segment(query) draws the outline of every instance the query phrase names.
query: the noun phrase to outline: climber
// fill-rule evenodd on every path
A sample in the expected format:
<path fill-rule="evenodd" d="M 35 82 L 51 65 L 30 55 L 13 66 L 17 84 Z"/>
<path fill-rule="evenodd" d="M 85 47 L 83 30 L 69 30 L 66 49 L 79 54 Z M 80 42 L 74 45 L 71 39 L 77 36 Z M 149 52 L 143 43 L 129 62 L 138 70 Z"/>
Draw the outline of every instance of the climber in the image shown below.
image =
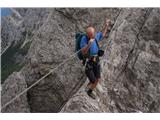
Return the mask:
<path fill-rule="evenodd" d="M 85 73 L 89 80 L 89 82 L 87 86 L 86 91 L 89 96 L 94 99 L 96 98 L 92 91 L 95 89 L 100 80 L 100 65 L 99 54 L 100 48 L 102 45 L 102 39 L 108 35 L 107 33 L 110 23 L 111 23 L 109 19 L 106 19 L 105 23 L 101 32 L 97 32 L 96 34 L 95 28 L 91 26 L 87 27 L 86 32 L 87 35 L 82 37 L 81 40 L 80 45 L 83 56 L 84 55 L 88 53 L 90 55 L 88 55 L 86 64 L 85 69 Z"/>

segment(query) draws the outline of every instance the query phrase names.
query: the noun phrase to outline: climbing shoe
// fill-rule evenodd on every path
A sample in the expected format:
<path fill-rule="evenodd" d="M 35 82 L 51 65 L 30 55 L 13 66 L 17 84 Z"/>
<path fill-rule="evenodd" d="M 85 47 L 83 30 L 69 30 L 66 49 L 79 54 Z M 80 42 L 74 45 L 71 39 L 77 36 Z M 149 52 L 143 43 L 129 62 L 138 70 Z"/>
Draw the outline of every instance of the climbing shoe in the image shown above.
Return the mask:
<path fill-rule="evenodd" d="M 91 89 L 90 88 L 87 92 L 88 96 L 92 98 L 92 99 L 96 99 L 96 97 L 93 93 Z"/>

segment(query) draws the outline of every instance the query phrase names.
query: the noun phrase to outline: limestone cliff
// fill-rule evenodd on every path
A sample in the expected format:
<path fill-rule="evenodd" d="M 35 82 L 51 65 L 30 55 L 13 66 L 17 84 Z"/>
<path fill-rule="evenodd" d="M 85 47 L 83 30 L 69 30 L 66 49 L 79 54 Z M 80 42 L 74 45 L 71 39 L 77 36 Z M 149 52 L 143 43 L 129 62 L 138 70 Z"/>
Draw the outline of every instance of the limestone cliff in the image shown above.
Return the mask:
<path fill-rule="evenodd" d="M 18 73 L 14 73 L 6 79 L 2 86 L 2 106 L 13 97 L 20 92 L 34 83 L 62 62 L 70 57 L 74 52 L 75 41 L 74 36 L 77 31 L 84 31 L 89 24 L 94 25 L 97 31 L 101 30 L 103 24 L 106 17 L 111 19 L 113 24 L 108 38 L 103 41 L 105 48 L 105 54 L 101 59 L 102 72 L 101 73 L 102 79 L 95 92 L 98 99 L 94 100 L 87 96 L 84 89 L 87 83 L 86 77 L 84 73 L 84 70 L 77 57 L 75 57 L 59 68 L 54 72 L 45 78 L 32 88 L 25 94 L 17 99 L 11 104 L 4 108 L 1 112 L 160 112 L 160 67 L 160 8 L 89 8 L 91 9 L 83 8 L 56 8 L 54 9 L 49 9 L 46 19 L 41 23 L 43 23 L 35 32 L 31 39 L 32 42 L 27 52 L 25 65 Z M 16 9 L 25 19 L 26 15 L 23 9 Z M 22 81 L 24 85 L 20 85 Z M 17 92 L 13 92 L 15 88 Z M 12 97 L 8 96 L 13 95 Z"/>

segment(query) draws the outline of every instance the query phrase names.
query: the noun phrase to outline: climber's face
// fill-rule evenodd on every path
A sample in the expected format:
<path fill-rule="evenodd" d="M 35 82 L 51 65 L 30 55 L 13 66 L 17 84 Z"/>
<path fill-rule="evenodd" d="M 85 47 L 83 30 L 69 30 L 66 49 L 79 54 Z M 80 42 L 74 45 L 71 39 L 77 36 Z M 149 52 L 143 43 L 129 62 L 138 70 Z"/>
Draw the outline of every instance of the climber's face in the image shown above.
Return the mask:
<path fill-rule="evenodd" d="M 90 39 L 94 39 L 95 37 L 95 29 L 92 27 L 88 27 L 86 31 L 88 36 Z"/>

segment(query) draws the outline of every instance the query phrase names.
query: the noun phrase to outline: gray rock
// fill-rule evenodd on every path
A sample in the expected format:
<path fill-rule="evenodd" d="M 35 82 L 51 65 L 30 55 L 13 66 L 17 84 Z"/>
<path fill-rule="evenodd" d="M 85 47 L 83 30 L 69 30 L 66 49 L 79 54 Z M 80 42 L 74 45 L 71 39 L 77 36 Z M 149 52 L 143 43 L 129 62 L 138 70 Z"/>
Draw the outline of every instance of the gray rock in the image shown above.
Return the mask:
<path fill-rule="evenodd" d="M 25 81 L 28 87 L 52 70 L 65 60 L 69 58 L 74 52 L 75 43 L 74 38 L 76 32 L 84 30 L 88 24 L 95 25 L 96 30 L 100 30 L 106 17 L 111 19 L 114 25 L 108 38 L 103 41 L 105 49 L 105 54 L 103 58 L 101 58 L 101 65 L 102 69 L 101 73 L 102 79 L 95 91 L 96 96 L 96 100 L 91 99 L 85 92 L 85 88 L 87 83 L 83 68 L 79 61 L 76 57 L 66 63 L 41 81 L 27 92 L 27 100 L 26 102 L 29 106 L 29 111 L 32 112 L 160 112 L 160 82 L 159 84 L 160 76 L 160 34 L 160 9 L 156 8 L 123 8 L 119 9 L 115 8 L 90 9 L 84 8 L 83 9 L 77 8 L 57 8 L 55 9 L 49 9 L 46 19 L 41 22 L 42 24 L 35 32 L 31 39 L 32 42 L 27 55 L 27 63 L 23 69 L 19 73 Z M 23 9 L 15 9 L 20 13 L 22 17 L 27 10 Z M 18 112 L 20 111 L 25 112 L 23 109 L 18 111 L 10 108 L 2 112 L 13 111 Z M 7 81 L 3 84 L 5 85 L 12 86 Z M 6 101 L 6 99 L 3 95 L 1 100 Z M 16 80 L 17 75 L 13 74 L 13 76 Z M 6 92 L 11 93 L 10 89 L 5 91 Z M 33 13 L 31 9 L 29 13 Z M 22 101 L 20 105 L 24 104 Z"/>
<path fill-rule="evenodd" d="M 160 108 L 159 104 L 160 98 L 160 94 L 159 90 L 160 86 L 159 79 L 160 81 L 160 74 L 159 67 L 160 69 L 159 46 L 159 24 L 160 19 L 159 9 L 150 9 L 144 8 L 146 9 L 123 9 L 119 15 L 111 32 L 107 42 L 105 43 L 109 44 L 106 49 L 105 55 L 102 61 L 102 73 L 103 85 L 100 84 L 104 90 L 104 94 L 99 96 L 107 96 L 101 99 L 98 95 L 97 98 L 106 102 L 104 104 L 96 99 L 94 104 L 90 101 L 93 101 L 86 96 L 82 98 L 81 93 L 77 92 L 75 96 L 80 96 L 77 98 L 71 98 L 64 107 L 61 112 L 91 112 L 92 110 L 95 112 L 102 112 L 102 108 L 98 106 L 97 102 L 103 107 L 105 112 L 159 112 Z M 85 107 L 89 105 L 91 107 Z"/>
<path fill-rule="evenodd" d="M 50 9 L 39 8 L 37 9 L 32 8 L 28 9 L 24 8 L 21 9 L 17 8 L 11 8 L 11 14 L 8 16 L 2 17 L 2 23 L 1 25 L 2 29 L 1 33 L 2 31 L 2 53 L 4 53 L 6 49 L 10 46 L 13 41 L 14 41 L 15 44 L 19 42 L 20 41 L 26 41 L 26 42 L 30 41 L 31 37 L 33 36 L 34 32 L 38 30 L 41 25 L 43 24 L 47 17 L 49 13 Z"/>
<path fill-rule="evenodd" d="M 70 57 L 70 55 L 74 53 L 74 48 L 75 44 L 74 39 L 76 29 L 82 30 L 79 26 L 82 24 L 76 22 L 80 22 L 79 18 L 86 16 L 90 16 L 90 9 L 69 9 L 65 10 L 57 9 L 52 11 L 52 12 L 41 28 L 34 37 L 34 39 L 28 54 L 28 59 L 30 63 L 28 68 L 26 68 L 27 72 L 24 73 L 27 79 L 28 86 L 35 82 L 39 78 L 46 74 L 49 71 L 55 67 L 66 59 Z M 64 65 L 54 72 L 50 76 L 46 78 L 35 87 L 28 92 L 29 98 L 29 102 L 32 112 L 56 112 L 60 111 L 61 107 L 66 103 L 75 92 L 79 89 L 86 79 L 86 77 L 83 70 L 82 71 L 82 66 L 77 58 L 69 61 Z M 71 11 L 75 11 L 74 15 L 67 13 L 73 12 Z M 80 17 L 78 13 L 82 13 Z M 86 25 L 85 20 L 83 25 Z M 89 17 L 87 17 L 88 22 L 89 21 Z M 105 18 L 105 16 L 102 17 Z M 98 15 L 98 10 L 97 13 Z"/>
<path fill-rule="evenodd" d="M 27 88 L 27 86 L 25 80 L 21 74 L 19 73 L 14 72 L 13 74 L 9 76 L 7 80 L 3 83 L 2 87 L 1 98 L 1 103 L 2 107 L 6 104 L 17 95 Z M 27 99 L 27 93 L 25 93 L 19 97 L 14 101 L 2 109 L 1 112 L 10 113 L 20 112 L 21 113 L 26 112 L 30 112 L 30 110 Z"/>

